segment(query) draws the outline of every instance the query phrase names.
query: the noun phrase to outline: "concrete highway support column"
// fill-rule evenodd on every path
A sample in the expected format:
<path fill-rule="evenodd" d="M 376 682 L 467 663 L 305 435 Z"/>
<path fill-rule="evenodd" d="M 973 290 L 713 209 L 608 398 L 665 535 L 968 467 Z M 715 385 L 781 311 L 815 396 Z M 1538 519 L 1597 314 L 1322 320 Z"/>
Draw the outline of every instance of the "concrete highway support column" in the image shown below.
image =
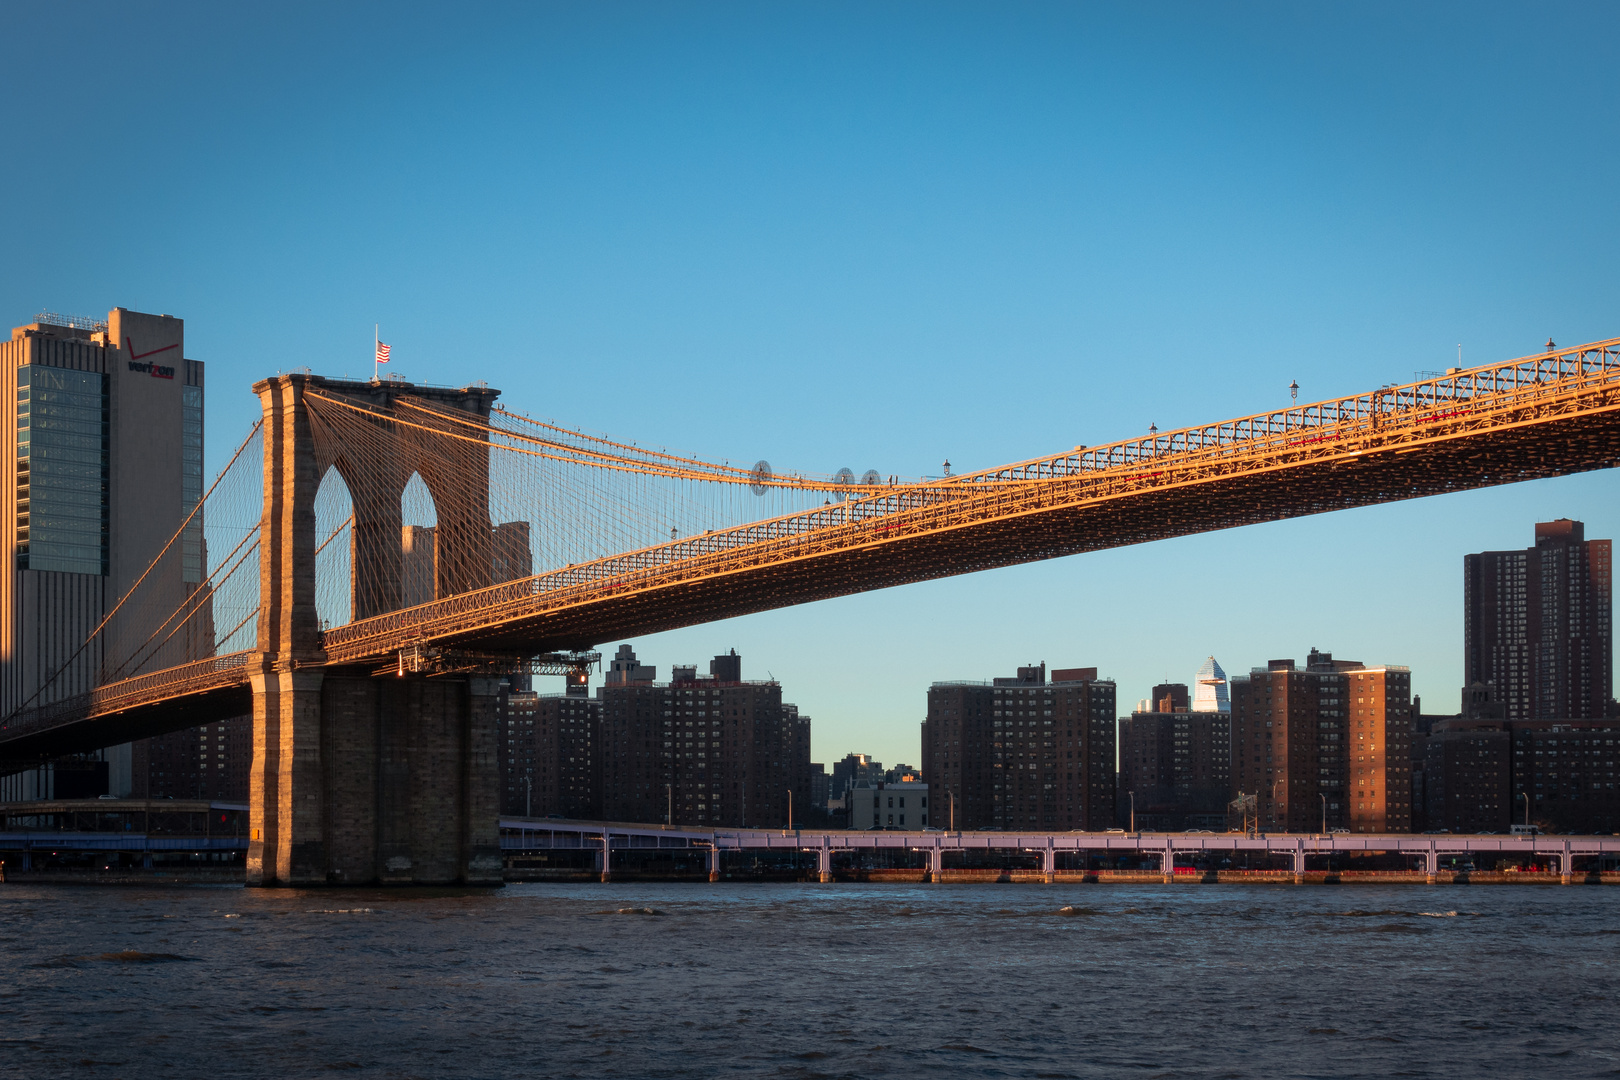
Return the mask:
<path fill-rule="evenodd" d="M 1425 853 L 1426 857 L 1426 883 L 1432 885 L 1437 883 L 1438 868 L 1438 850 L 1432 847 Z"/>
<path fill-rule="evenodd" d="M 831 883 L 833 879 L 831 858 L 832 852 L 829 844 L 824 839 L 822 845 L 818 850 L 818 879 L 820 883 Z"/>
<path fill-rule="evenodd" d="M 943 867 L 943 847 L 935 846 L 929 850 L 929 878 L 932 883 L 942 883 Z"/>
<path fill-rule="evenodd" d="M 1049 884 L 1055 884 L 1055 850 L 1049 845 L 1043 852 L 1043 865 L 1044 883 Z"/>
<path fill-rule="evenodd" d="M 708 858 L 708 879 L 712 884 L 721 880 L 721 853 L 718 844 L 710 847 Z"/>

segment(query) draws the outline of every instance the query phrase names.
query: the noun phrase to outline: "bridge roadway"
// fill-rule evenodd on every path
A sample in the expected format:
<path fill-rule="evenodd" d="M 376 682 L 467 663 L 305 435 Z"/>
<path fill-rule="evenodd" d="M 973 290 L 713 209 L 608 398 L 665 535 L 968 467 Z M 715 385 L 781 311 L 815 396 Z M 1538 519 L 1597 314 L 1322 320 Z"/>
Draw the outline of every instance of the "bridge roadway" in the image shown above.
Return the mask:
<path fill-rule="evenodd" d="M 943 480 L 859 489 L 859 497 L 812 511 L 705 534 L 460 594 L 324 630 L 315 651 L 284 664 L 384 668 L 412 656 L 447 655 L 450 671 L 481 655 L 531 656 L 873 589 L 1228 527 L 1614 466 L 1620 459 L 1620 344 L 1617 338 L 1322 402 L 1107 444 Z M 37 761 L 249 712 L 251 679 L 266 672 L 268 652 L 233 653 L 104 685 L 90 694 L 17 714 L 0 721 L 0 772 Z"/>
<path fill-rule="evenodd" d="M 501 845 L 504 852 L 588 848 L 604 851 L 604 879 L 611 874 L 613 851 L 660 848 L 707 848 L 711 880 L 717 880 L 723 852 L 769 851 L 816 854 L 821 881 L 831 881 L 833 855 L 842 852 L 908 851 L 926 853 L 930 874 L 938 881 L 947 852 L 1006 850 L 1042 856 L 1042 870 L 1052 881 L 1058 854 L 1066 852 L 1127 853 L 1160 859 L 1159 872 L 1169 879 L 1177 857 L 1214 853 L 1255 853 L 1288 858 L 1297 881 L 1306 871 L 1306 858 L 1336 854 L 1391 853 L 1422 860 L 1430 879 L 1440 872 L 1440 858 L 1458 855 L 1538 856 L 1557 861 L 1562 881 L 1569 883 L 1575 857 L 1620 856 L 1620 836 L 1415 835 L 1409 834 L 1300 834 L 1068 832 L 1061 833 L 908 831 L 770 830 L 665 828 L 657 825 L 501 817 Z"/>

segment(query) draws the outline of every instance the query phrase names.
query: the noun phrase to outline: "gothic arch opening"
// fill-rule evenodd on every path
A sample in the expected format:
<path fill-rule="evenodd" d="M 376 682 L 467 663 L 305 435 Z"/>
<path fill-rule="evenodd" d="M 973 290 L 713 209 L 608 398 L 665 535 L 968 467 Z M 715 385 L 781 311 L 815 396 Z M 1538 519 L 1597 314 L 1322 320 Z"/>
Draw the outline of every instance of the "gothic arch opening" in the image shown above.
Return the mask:
<path fill-rule="evenodd" d="M 437 567 L 438 515 L 435 501 L 419 472 L 413 472 L 401 493 L 401 607 L 407 608 L 434 601 L 437 593 Z"/>
<path fill-rule="evenodd" d="M 316 607 L 322 630 L 352 622 L 354 508 L 349 488 L 336 466 L 330 466 L 323 477 L 315 499 L 316 537 Z"/>

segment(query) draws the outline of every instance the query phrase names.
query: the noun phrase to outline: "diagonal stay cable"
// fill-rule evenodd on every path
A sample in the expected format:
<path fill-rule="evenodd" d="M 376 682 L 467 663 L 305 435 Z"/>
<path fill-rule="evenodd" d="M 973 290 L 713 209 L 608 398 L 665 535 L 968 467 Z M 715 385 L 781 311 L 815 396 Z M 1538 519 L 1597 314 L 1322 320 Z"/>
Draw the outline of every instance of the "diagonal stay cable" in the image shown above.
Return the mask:
<path fill-rule="evenodd" d="M 259 433 L 263 423 L 262 418 L 254 421 L 247 436 L 198 502 L 160 552 L 80 645 L 32 695 L 6 717 L 6 722 L 33 704 L 82 654 L 115 616 L 161 561 L 165 555 L 205 505 L 208 499 L 224 480 L 244 452 Z"/>

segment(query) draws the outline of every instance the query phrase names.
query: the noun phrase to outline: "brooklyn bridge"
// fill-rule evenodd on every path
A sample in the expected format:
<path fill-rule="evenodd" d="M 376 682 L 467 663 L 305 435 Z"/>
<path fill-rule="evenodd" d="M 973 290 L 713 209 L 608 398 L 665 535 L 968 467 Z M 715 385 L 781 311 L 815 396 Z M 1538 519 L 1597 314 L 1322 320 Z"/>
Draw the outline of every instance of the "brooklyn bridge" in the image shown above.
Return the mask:
<path fill-rule="evenodd" d="M 248 713 L 255 718 L 248 881 L 263 884 L 500 881 L 494 715 L 498 678 L 515 672 L 579 670 L 602 642 L 870 590 L 1241 525 L 1611 467 L 1620 455 L 1620 339 L 1610 339 L 1305 405 L 1043 456 L 989 470 L 930 478 L 774 471 L 768 463 L 711 462 L 534 419 L 497 404 L 498 390 L 282 374 L 255 384 L 263 415 L 152 566 L 112 610 L 148 633 L 111 639 L 104 623 L 23 706 L 0 721 L 0 771 Z M 200 535 L 203 574 L 178 600 L 158 587 L 164 563 L 193 555 Z"/>

